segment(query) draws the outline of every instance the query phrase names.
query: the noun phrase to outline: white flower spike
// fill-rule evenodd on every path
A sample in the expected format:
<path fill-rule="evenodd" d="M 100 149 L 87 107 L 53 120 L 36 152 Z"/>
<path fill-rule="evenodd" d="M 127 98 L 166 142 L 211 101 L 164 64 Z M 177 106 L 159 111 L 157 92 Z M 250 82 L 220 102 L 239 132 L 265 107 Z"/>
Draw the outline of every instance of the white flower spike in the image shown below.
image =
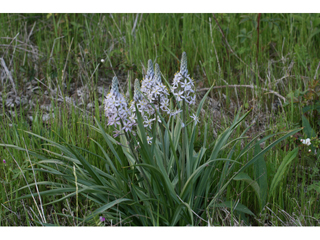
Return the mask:
<path fill-rule="evenodd" d="M 195 103 L 195 96 L 193 88 L 194 88 L 194 84 L 188 73 L 187 66 L 187 57 L 185 52 L 183 52 L 181 60 L 180 72 L 176 73 L 174 77 L 173 82 L 171 89 L 171 92 L 176 96 L 176 100 L 179 102 L 183 100 L 190 105 Z"/>

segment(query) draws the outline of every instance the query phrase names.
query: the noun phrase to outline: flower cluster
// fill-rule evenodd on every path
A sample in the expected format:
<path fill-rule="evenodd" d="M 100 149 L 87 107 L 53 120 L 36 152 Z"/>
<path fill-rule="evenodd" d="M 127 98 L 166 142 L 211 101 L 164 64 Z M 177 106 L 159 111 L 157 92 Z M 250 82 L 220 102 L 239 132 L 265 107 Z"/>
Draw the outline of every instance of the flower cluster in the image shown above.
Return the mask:
<path fill-rule="evenodd" d="M 134 93 L 133 100 L 129 107 L 126 101 L 124 95 L 120 93 L 118 80 L 116 76 L 112 79 L 112 87 L 104 102 L 105 106 L 105 113 L 108 119 L 108 125 L 120 126 L 123 131 L 132 131 L 133 126 L 137 125 L 136 108 L 139 111 L 143 119 L 144 127 L 151 129 L 152 124 L 156 119 L 156 111 L 165 113 L 171 116 L 174 116 L 182 111 L 181 109 L 173 110 L 169 108 L 170 101 L 169 98 L 169 92 L 166 86 L 162 83 L 159 65 L 156 63 L 154 68 L 151 60 L 149 60 L 147 72 L 144 78 L 141 82 L 141 87 L 138 79 L 135 80 L 134 87 Z M 184 100 L 189 104 L 195 104 L 195 93 L 193 80 L 189 77 L 187 67 L 187 59 L 185 51 L 182 56 L 180 72 L 175 75 L 171 89 L 172 94 L 175 95 L 178 102 Z M 199 118 L 193 114 L 192 118 L 196 125 L 199 121 Z M 152 138 L 147 135 L 148 143 L 152 144 Z M 120 134 L 120 130 L 116 130 L 116 135 Z M 158 121 L 161 122 L 161 121 L 158 117 Z"/>
<path fill-rule="evenodd" d="M 171 91 L 175 96 L 177 101 L 179 102 L 183 100 L 183 99 L 189 104 L 195 104 L 195 97 L 196 99 L 194 88 L 194 84 L 188 73 L 187 66 L 187 57 L 185 52 L 183 52 L 181 61 L 180 72 L 176 73 L 174 78 L 173 81 L 173 88 L 172 86 Z"/>
<path fill-rule="evenodd" d="M 141 90 L 142 93 L 146 96 L 149 101 L 149 103 L 153 103 L 154 104 L 156 109 L 159 110 L 159 106 L 162 110 L 167 112 L 170 111 L 168 105 L 169 100 L 168 97 L 169 93 L 166 87 L 162 82 L 161 78 L 161 74 L 159 66 L 156 62 L 155 67 L 155 72 L 153 68 L 152 60 L 148 60 L 148 68 L 147 73 L 142 81 Z"/>
<path fill-rule="evenodd" d="M 155 110 L 159 111 L 160 109 L 170 115 L 169 102 L 168 98 L 169 94 L 167 88 L 162 82 L 160 69 L 158 64 L 155 64 L 155 72 L 154 70 L 152 60 L 148 60 L 148 68 L 147 73 L 142 81 L 141 90 L 142 99 L 136 102 L 139 110 L 141 113 L 144 120 L 144 126 L 147 127 L 147 126 L 151 128 L 151 124 L 155 119 Z M 135 83 L 135 89 L 139 87 L 138 83 Z M 159 118 L 158 120 L 160 123 L 161 121 Z"/>
<path fill-rule="evenodd" d="M 110 92 L 106 97 L 105 102 L 104 100 L 105 108 L 105 113 L 108 119 L 108 125 L 121 125 L 121 120 L 123 124 L 123 130 L 127 131 L 132 129 L 131 128 L 136 123 L 130 118 L 131 112 L 124 97 L 119 91 L 119 83 L 117 77 L 115 76 L 112 81 L 112 86 Z"/>
<path fill-rule="evenodd" d="M 151 128 L 151 124 L 155 119 L 156 118 L 153 119 L 150 117 L 154 114 L 154 110 L 148 99 L 144 97 L 143 93 L 141 91 L 139 81 L 138 79 L 135 80 L 134 89 L 134 100 L 131 104 L 130 108 L 132 112 L 131 118 L 136 119 L 135 111 L 136 111 L 135 107 L 137 106 L 138 111 L 140 112 L 142 117 L 144 121 L 144 126 L 147 127 Z"/>

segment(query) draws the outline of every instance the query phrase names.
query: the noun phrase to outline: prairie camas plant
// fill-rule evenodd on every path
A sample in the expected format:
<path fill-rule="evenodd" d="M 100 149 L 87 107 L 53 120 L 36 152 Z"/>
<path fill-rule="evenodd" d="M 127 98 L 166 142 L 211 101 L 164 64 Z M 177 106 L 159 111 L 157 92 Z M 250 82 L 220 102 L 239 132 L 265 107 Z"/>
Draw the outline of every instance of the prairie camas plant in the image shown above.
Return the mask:
<path fill-rule="evenodd" d="M 116 134 L 112 138 L 95 117 L 95 125 L 89 125 L 90 129 L 99 133 L 90 139 L 97 145 L 87 150 L 71 144 L 64 145 L 66 141 L 56 142 L 34 133 L 28 132 L 33 136 L 46 141 L 52 148 L 49 153 L 32 150 L 13 145 L 1 144 L 0 146 L 18 149 L 40 159 L 36 164 L 53 177 L 49 179 L 62 179 L 64 184 L 54 180 L 50 182 L 42 181 L 33 184 L 53 186 L 51 190 L 42 190 L 36 193 L 30 188 L 30 194 L 21 196 L 16 200 L 44 195 L 57 197 L 57 193 L 68 193 L 51 203 L 75 196 L 77 200 L 90 199 L 97 209 L 82 217 L 81 224 L 91 224 L 108 225 L 113 222 L 134 226 L 193 226 L 212 225 L 218 202 L 223 201 L 220 206 L 225 206 L 234 200 L 226 198 L 229 184 L 234 180 L 251 179 L 243 172 L 255 163 L 263 164 L 265 161 L 261 157 L 276 144 L 301 130 L 299 129 L 289 132 L 285 132 L 283 136 L 261 150 L 260 145 L 265 140 L 251 141 L 242 149 L 238 151 L 235 147 L 242 142 L 246 131 L 233 134 L 249 113 L 240 116 L 240 110 L 230 127 L 225 129 L 221 134 L 212 140 L 207 138 L 208 133 L 205 121 L 202 126 L 198 126 L 199 118 L 203 106 L 207 97 L 213 88 L 213 84 L 202 99 L 192 115 L 193 108 L 187 108 L 186 104 L 195 104 L 194 86 L 186 67 L 186 56 L 184 52 L 182 59 L 180 72 L 176 74 L 171 92 L 176 95 L 177 108 L 171 109 L 171 100 L 168 96 L 168 89 L 162 84 L 159 66 L 155 64 L 155 73 L 150 59 L 148 71 L 142 83 L 144 90 L 140 87 L 139 80 L 135 80 L 133 100 L 129 106 L 124 96 L 119 90 L 119 83 L 117 77 L 113 78 L 110 93 L 106 96 L 104 109 L 109 125 Z M 258 193 L 259 209 L 263 209 L 270 196 L 263 199 Z M 270 195 L 274 192 L 279 181 L 271 182 Z M 298 152 L 297 148 L 288 155 L 292 160 Z M 268 184 L 255 182 L 260 189 Z M 243 156 L 252 156 L 252 158 L 242 162 Z M 276 174 L 277 177 L 285 169 L 281 168 Z M 248 208 L 244 213 L 254 215 Z M 204 131 L 198 131 L 204 124 Z M 232 150 L 228 152 L 227 146 L 231 146 Z M 192 119 L 193 124 L 188 123 L 188 119 Z M 268 139 L 275 135 L 270 135 L 263 139 Z M 305 140 L 306 145 L 312 140 Z M 234 134 L 236 139 L 230 139 Z M 161 124 L 156 120 L 161 119 Z"/>

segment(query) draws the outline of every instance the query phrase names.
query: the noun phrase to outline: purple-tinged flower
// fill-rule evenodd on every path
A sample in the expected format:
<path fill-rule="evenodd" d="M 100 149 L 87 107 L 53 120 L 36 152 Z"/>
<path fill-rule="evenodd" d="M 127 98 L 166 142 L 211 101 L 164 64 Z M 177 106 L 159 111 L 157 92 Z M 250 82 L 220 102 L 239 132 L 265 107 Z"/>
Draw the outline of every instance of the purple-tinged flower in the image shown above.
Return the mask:
<path fill-rule="evenodd" d="M 3 158 L 3 163 L 6 164 L 6 160 L 4 159 Z"/>
<path fill-rule="evenodd" d="M 99 217 L 101 218 L 99 218 L 101 222 L 105 222 L 105 218 L 101 216 Z"/>

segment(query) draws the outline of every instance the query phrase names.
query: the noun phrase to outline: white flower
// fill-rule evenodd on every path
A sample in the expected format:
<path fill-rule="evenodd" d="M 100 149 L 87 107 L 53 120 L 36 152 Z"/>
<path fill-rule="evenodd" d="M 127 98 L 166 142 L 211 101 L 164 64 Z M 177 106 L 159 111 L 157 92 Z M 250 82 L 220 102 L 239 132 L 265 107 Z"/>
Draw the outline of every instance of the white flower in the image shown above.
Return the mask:
<path fill-rule="evenodd" d="M 184 98 L 183 95 L 184 92 L 183 91 L 179 91 L 179 93 L 176 93 L 175 96 L 177 97 L 177 101 L 182 101 L 182 98 Z"/>
<path fill-rule="evenodd" d="M 199 118 L 194 114 L 190 117 L 195 121 L 195 126 L 198 122 L 199 124 Z"/>
<path fill-rule="evenodd" d="M 103 59 L 101 59 L 101 62 L 104 63 L 106 61 Z"/>
<path fill-rule="evenodd" d="M 306 143 L 308 146 L 311 145 L 311 141 L 308 137 L 306 140 Z"/>
<path fill-rule="evenodd" d="M 163 99 L 165 100 L 161 101 L 161 107 L 160 105 L 161 110 L 166 111 L 168 111 L 169 107 L 168 109 L 169 105 L 169 99 Z"/>
<path fill-rule="evenodd" d="M 189 87 L 189 83 L 186 78 L 183 83 L 183 81 L 181 82 L 180 83 L 180 84 L 182 88 L 186 88 Z"/>
<path fill-rule="evenodd" d="M 153 137 L 151 137 L 147 136 L 147 141 L 150 146 L 152 143 L 152 141 Z"/>
<path fill-rule="evenodd" d="M 125 123 L 124 124 L 123 130 L 127 132 L 129 131 L 127 130 L 131 131 L 132 129 L 132 125 L 131 121 L 128 121 Z"/>
<path fill-rule="evenodd" d="M 145 125 L 144 123 L 144 127 L 149 127 L 151 130 L 151 125 L 153 120 L 154 122 L 155 118 L 152 119 L 148 119 L 144 121 Z"/>
<path fill-rule="evenodd" d="M 311 145 L 311 141 L 310 138 L 306 138 L 308 139 L 301 139 L 302 144 L 304 144 L 308 146 Z"/>

